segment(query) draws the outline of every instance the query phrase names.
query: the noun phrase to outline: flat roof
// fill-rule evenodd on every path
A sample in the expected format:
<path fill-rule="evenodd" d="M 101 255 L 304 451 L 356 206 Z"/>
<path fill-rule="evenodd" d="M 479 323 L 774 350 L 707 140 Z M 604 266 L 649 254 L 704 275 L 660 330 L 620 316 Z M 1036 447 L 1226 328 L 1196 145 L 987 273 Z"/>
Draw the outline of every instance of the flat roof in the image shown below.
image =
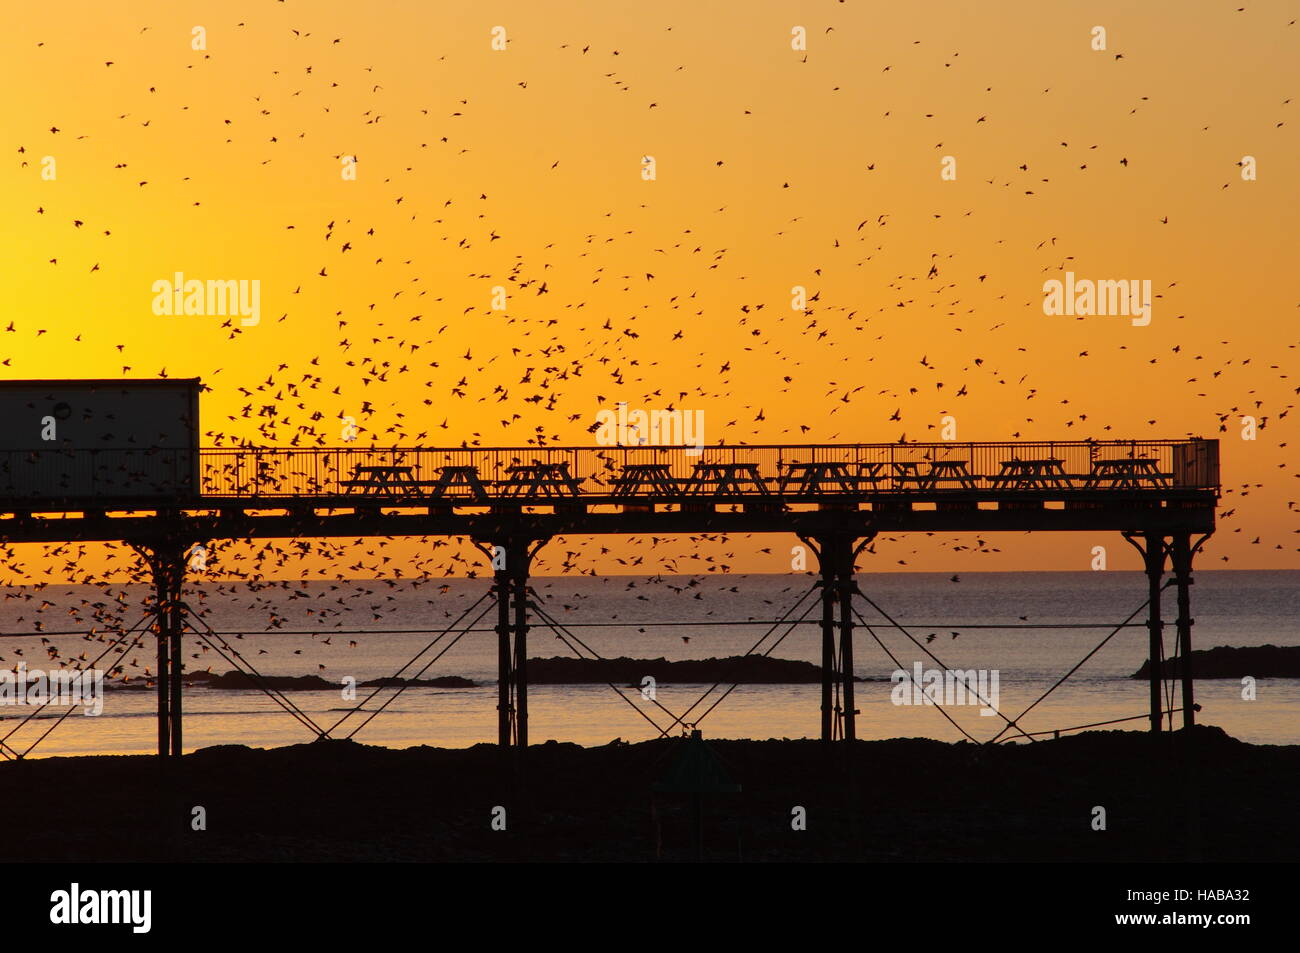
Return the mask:
<path fill-rule="evenodd" d="M 102 379 L 30 379 L 14 380 L 8 379 L 0 380 L 0 387 L 41 387 L 74 385 L 83 386 L 128 386 L 132 387 L 153 386 L 202 385 L 201 378 L 194 378 Z"/>

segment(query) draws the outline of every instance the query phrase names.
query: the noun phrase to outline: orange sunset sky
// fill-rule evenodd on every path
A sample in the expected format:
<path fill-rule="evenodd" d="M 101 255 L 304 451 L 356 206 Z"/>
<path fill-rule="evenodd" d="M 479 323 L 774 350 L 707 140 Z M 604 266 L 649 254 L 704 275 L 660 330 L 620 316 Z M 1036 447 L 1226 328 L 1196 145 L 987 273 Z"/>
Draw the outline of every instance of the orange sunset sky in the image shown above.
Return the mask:
<path fill-rule="evenodd" d="M 1224 512 L 1202 568 L 1297 568 L 1295 437 L 1299 127 L 1300 11 L 1283 2 L 1182 3 L 541 2 L 82 2 L 10 5 L 0 43 L 3 229 L 0 233 L 0 374 L 4 377 L 202 377 L 204 444 L 339 445 L 340 416 L 355 415 L 365 444 L 589 445 L 596 412 L 621 400 L 633 407 L 703 409 L 708 443 L 867 442 L 937 439 L 941 416 L 955 416 L 960 440 L 1220 437 Z M 1118 535 L 994 537 L 995 555 L 954 552 L 952 538 L 880 542 L 861 570 L 1088 569 L 1091 546 L 1107 544 L 1113 569 L 1137 566 Z M 620 541 L 565 540 L 581 568 L 615 572 L 704 571 L 703 552 L 737 571 L 788 572 L 787 540 L 735 537 L 724 547 Z M 1041 286 L 1070 269 L 1082 278 L 1151 280 L 1155 302 L 1149 327 L 1118 317 L 1046 317 Z M 152 282 L 185 276 L 261 281 L 261 321 L 154 315 Z M 276 570 L 281 575 L 337 571 L 317 555 Z M 1261 422 L 1255 441 L 1241 439 L 1241 414 Z M 423 548 L 410 541 L 390 547 L 396 563 Z M 20 547 L 29 569 L 43 565 L 42 547 Z M 808 289 L 808 310 L 791 309 L 792 287 Z M 496 285 L 509 291 L 505 312 L 490 307 Z M 1243 156 L 1257 161 L 1257 179 L 1241 178 Z M 940 178 L 943 157 L 956 160 L 956 180 Z M 806 50 L 791 49 L 794 27 L 806 28 Z M 1093 50 L 1093 27 L 1106 28 L 1106 50 Z M 355 181 L 341 174 L 346 155 L 357 156 Z M 505 27 L 506 50 L 491 48 L 495 26 Z"/>

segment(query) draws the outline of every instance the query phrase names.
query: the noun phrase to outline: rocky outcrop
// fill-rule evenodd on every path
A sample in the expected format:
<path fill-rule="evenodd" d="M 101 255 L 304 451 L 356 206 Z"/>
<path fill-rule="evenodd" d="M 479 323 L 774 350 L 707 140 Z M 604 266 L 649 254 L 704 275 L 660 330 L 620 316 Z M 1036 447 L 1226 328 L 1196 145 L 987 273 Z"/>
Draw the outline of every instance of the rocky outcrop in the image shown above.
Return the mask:
<path fill-rule="evenodd" d="M 1300 646 L 1282 647 L 1267 644 L 1262 646 L 1244 647 L 1221 646 L 1206 650 L 1193 650 L 1190 654 L 1192 678 L 1202 679 L 1254 677 L 1259 678 L 1300 678 Z M 1183 659 L 1166 659 L 1161 669 L 1164 677 L 1181 677 L 1183 670 Z M 1149 677 L 1149 660 L 1131 677 L 1136 679 Z"/>

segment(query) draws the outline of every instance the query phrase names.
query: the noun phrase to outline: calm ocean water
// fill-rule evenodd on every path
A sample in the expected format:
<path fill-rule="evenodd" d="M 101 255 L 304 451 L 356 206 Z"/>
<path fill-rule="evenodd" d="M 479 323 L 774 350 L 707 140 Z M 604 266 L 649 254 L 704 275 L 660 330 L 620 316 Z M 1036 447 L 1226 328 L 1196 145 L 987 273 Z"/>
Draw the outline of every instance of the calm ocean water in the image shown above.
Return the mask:
<path fill-rule="evenodd" d="M 997 670 L 1001 710 L 1013 718 L 1100 642 L 1110 628 L 991 629 L 971 626 L 1000 624 L 1115 625 L 1145 601 L 1145 579 L 1129 572 L 1056 573 L 962 573 L 956 583 L 946 573 L 862 574 L 857 579 L 864 592 L 923 643 L 949 668 Z M 277 583 L 219 593 L 211 585 L 192 595 L 206 622 L 226 636 L 264 675 L 318 675 L 337 682 L 391 675 L 488 589 L 485 579 L 429 582 Z M 601 656 L 681 659 L 742 654 L 770 627 L 753 621 L 780 618 L 812 584 L 809 576 L 732 575 L 696 577 L 552 577 L 533 580 L 548 610 Z M 496 740 L 496 648 L 490 612 L 423 676 L 463 675 L 481 686 L 473 689 L 409 689 L 354 736 L 360 742 L 397 747 L 422 744 L 457 747 Z M 1193 646 L 1300 645 L 1300 571 L 1208 571 L 1195 574 Z M 1128 678 L 1146 659 L 1146 629 L 1121 630 L 1085 666 L 1019 723 L 1027 732 L 1066 728 L 1143 714 L 1147 707 L 1147 683 Z M 530 732 L 534 744 L 552 739 L 589 745 L 657 737 L 657 731 L 605 685 L 531 687 Z M 185 750 L 219 744 L 276 746 L 312 740 L 311 733 L 260 693 L 191 688 L 185 695 Z M 1249 743 L 1300 744 L 1300 680 L 1260 678 L 1256 701 L 1242 701 L 1239 681 L 1198 681 L 1199 719 Z M 815 737 L 819 729 L 819 685 L 740 686 L 699 724 L 707 737 Z M 152 752 L 156 742 L 152 692 L 109 687 L 101 716 L 71 715 L 41 743 L 32 756 Z M 891 703 L 891 660 L 867 631 L 855 634 L 855 673 L 874 680 L 857 685 L 858 735 L 863 738 L 922 737 L 953 741 L 963 736 L 932 707 Z M 104 644 L 51 632 L 79 627 L 69 610 L 105 597 L 87 586 L 50 587 L 0 604 L 0 632 L 31 632 L 35 617 L 62 655 L 97 654 Z M 902 666 L 939 667 L 868 606 L 858 608 Z M 319 724 L 332 725 L 351 706 L 338 691 L 289 692 L 289 697 Z M 820 631 L 812 624 L 797 626 L 772 654 L 777 657 L 820 662 Z M 2 665 L 44 666 L 47 656 L 39 635 L 0 639 Z M 944 709 L 978 741 L 992 737 L 1005 723 L 972 705 Z M 657 700 L 676 714 L 690 706 L 708 686 L 659 684 Z M 528 646 L 531 657 L 573 654 L 554 633 L 535 621 Z M 187 668 L 226 672 L 231 665 L 187 636 Z M 49 709 L 6 741 L 22 752 L 64 709 Z M 7 735 L 30 708 L 0 705 L 0 736 Z M 151 638 L 133 653 L 133 674 L 153 665 Z M 671 719 L 628 691 L 660 725 Z M 1172 589 L 1165 592 L 1165 620 L 1176 615 Z M 344 736 L 363 719 L 353 715 L 334 736 Z M 1173 626 L 1166 631 L 1166 654 L 1173 653 Z M 263 633 L 273 612 L 279 630 Z M 145 590 L 129 587 L 138 606 Z M 1144 729 L 1142 720 L 1115 727 Z M 42 599 L 55 604 L 34 615 Z"/>

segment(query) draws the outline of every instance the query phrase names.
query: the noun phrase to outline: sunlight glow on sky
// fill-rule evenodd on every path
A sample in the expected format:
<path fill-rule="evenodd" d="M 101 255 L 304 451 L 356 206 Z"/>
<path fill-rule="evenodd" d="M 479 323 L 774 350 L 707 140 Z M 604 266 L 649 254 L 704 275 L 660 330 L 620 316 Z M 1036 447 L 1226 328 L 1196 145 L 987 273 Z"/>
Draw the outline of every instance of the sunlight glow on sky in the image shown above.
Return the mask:
<path fill-rule="evenodd" d="M 1294 419 L 1300 154 L 1294 110 L 1300 72 L 1294 7 L 1281 2 L 1217 3 L 684 3 L 162 2 L 107 4 L 86 1 L 14 5 L 0 43 L 3 100 L 0 371 L 5 377 L 202 377 L 204 444 L 337 445 L 340 415 L 353 415 L 376 445 L 588 445 L 597 411 L 615 404 L 704 410 L 709 443 L 934 441 L 943 415 L 956 417 L 959 440 L 1220 437 L 1227 511 L 1205 561 L 1207 568 L 1296 567 Z M 1049 535 L 997 539 L 998 557 L 975 556 L 939 539 L 882 544 L 868 569 L 1083 569 L 1097 540 Z M 1068 270 L 1087 278 L 1151 280 L 1155 298 L 1149 327 L 1118 317 L 1046 317 L 1041 285 Z M 153 314 L 151 286 L 173 276 L 261 281 L 261 321 Z M 648 550 L 645 541 L 583 544 L 583 568 L 652 572 L 674 557 L 681 572 L 705 569 L 689 541 Z M 788 545 L 737 537 L 726 548 L 735 571 L 788 572 Z M 1256 441 L 1239 438 L 1242 413 L 1262 420 Z M 807 52 L 790 49 L 794 25 L 807 27 Z M 813 299 L 803 313 L 790 308 L 797 284 Z M 1239 161 L 1256 157 L 1258 180 L 1243 181 Z M 1107 27 L 1107 50 L 1090 48 L 1093 26 Z M 491 309 L 493 286 L 509 290 L 505 312 Z M 1137 565 L 1113 538 L 1114 568 Z M 340 175 L 344 155 L 357 156 L 355 182 Z M 495 25 L 506 27 L 507 50 L 490 48 Z M 942 157 L 956 159 L 956 180 L 940 179 Z M 206 51 L 191 48 L 194 26 L 206 28 Z M 645 155 L 656 160 L 653 182 L 640 174 Z"/>

